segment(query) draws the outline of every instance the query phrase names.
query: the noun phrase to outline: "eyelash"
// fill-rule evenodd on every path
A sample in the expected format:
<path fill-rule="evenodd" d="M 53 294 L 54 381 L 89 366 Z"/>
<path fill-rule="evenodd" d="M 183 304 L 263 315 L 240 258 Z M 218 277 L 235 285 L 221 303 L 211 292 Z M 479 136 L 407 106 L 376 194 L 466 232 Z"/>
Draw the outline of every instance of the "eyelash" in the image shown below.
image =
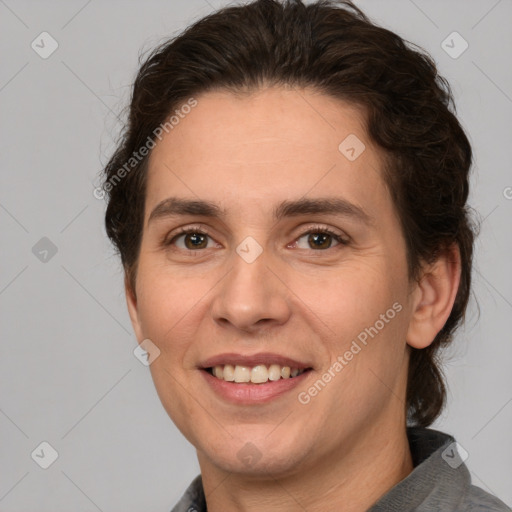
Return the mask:
<path fill-rule="evenodd" d="M 297 237 L 295 241 L 306 235 L 313 234 L 327 234 L 331 236 L 342 246 L 348 245 L 349 241 L 341 235 L 327 227 L 319 225 L 311 227 Z M 170 240 L 164 242 L 165 247 L 173 244 L 180 236 L 193 233 L 194 234 L 206 235 L 213 239 L 210 235 L 207 229 L 197 226 L 192 226 L 185 228 L 179 228 L 178 232 L 174 234 Z M 337 246 L 326 249 L 320 249 L 316 251 L 313 249 L 310 249 L 315 252 L 324 252 L 337 247 Z M 197 252 L 193 250 L 187 250 L 190 252 Z"/>

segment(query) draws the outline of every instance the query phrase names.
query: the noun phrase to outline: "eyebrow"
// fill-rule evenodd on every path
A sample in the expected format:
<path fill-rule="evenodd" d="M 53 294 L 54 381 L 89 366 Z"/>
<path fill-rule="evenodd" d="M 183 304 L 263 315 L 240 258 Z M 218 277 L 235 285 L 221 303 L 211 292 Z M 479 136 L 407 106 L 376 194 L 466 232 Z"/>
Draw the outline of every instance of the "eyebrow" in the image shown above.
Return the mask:
<path fill-rule="evenodd" d="M 273 209 L 273 217 L 277 221 L 287 217 L 316 214 L 332 214 L 351 218 L 368 225 L 373 225 L 375 221 L 364 209 L 342 198 L 303 198 L 291 201 L 287 200 L 282 202 Z M 215 218 L 223 220 L 227 215 L 226 211 L 214 202 L 201 200 L 192 200 L 174 197 L 170 197 L 160 202 L 152 211 L 148 219 L 148 224 L 154 220 L 171 217 L 191 215 Z"/>

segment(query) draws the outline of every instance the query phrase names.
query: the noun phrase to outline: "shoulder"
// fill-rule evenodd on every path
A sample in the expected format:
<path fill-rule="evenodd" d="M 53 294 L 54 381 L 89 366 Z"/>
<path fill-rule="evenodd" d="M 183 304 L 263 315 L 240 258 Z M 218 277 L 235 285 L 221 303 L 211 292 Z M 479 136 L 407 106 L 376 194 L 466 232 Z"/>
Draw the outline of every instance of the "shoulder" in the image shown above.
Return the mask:
<path fill-rule="evenodd" d="M 189 486 L 180 500 L 170 512 L 207 512 L 206 504 L 202 482 L 202 475 L 197 475 Z"/>
<path fill-rule="evenodd" d="M 461 503 L 457 509 L 461 512 L 512 512 L 512 509 L 498 498 L 478 487 L 474 485 L 470 485 Z"/>

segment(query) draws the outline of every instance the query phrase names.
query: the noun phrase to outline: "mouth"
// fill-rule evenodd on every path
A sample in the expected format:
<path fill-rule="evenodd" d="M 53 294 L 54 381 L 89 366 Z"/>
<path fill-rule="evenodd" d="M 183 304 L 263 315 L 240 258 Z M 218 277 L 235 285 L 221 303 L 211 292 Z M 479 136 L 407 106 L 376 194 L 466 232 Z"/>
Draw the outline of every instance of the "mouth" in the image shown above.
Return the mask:
<path fill-rule="evenodd" d="M 312 369 L 311 367 L 304 368 L 285 366 L 276 363 L 272 364 L 257 364 L 253 366 L 233 364 L 217 365 L 210 367 L 204 368 L 205 371 L 214 377 L 222 381 L 238 384 L 265 384 L 271 382 L 296 378 Z"/>
<path fill-rule="evenodd" d="M 265 404 L 287 394 L 303 383 L 313 374 L 314 368 L 310 363 L 279 354 L 267 352 L 261 352 L 256 354 L 224 353 L 209 358 L 201 362 L 198 367 L 209 389 L 219 398 L 223 401 L 240 406 L 249 405 Z"/>

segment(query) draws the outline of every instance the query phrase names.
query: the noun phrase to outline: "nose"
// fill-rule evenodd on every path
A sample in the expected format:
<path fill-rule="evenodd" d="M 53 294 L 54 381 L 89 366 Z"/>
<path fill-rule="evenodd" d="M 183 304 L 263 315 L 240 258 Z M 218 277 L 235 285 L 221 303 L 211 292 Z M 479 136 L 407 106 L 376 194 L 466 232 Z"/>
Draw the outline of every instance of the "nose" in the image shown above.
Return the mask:
<path fill-rule="evenodd" d="M 212 302 L 212 315 L 215 322 L 222 326 L 252 333 L 286 323 L 290 315 L 290 291 L 280 278 L 277 268 L 273 268 L 271 259 L 264 251 L 255 261 L 247 262 L 234 251 L 233 256 L 233 267 L 215 289 L 216 294 Z"/>

